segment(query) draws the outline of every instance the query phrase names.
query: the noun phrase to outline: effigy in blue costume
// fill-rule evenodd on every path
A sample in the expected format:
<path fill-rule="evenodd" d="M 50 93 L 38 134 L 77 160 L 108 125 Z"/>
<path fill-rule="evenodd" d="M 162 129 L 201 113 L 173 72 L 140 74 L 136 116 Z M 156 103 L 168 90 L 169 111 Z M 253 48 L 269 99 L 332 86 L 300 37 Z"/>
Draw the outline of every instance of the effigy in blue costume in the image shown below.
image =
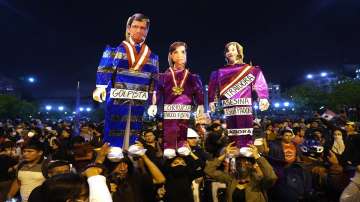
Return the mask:
<path fill-rule="evenodd" d="M 138 134 L 142 128 L 143 117 L 145 109 L 148 105 L 154 106 L 156 100 L 157 78 L 159 70 L 158 56 L 151 52 L 150 48 L 144 43 L 149 27 L 150 20 L 142 14 L 135 14 L 128 19 L 126 33 L 126 39 L 119 46 L 115 48 L 108 46 L 105 49 L 97 70 L 96 89 L 93 94 L 93 99 L 100 102 L 105 101 L 106 105 L 105 114 L 104 141 L 109 142 L 112 147 L 122 147 L 127 149 L 129 145 L 129 135 L 130 137 L 130 142 L 134 142 L 135 138 L 134 134 Z"/>

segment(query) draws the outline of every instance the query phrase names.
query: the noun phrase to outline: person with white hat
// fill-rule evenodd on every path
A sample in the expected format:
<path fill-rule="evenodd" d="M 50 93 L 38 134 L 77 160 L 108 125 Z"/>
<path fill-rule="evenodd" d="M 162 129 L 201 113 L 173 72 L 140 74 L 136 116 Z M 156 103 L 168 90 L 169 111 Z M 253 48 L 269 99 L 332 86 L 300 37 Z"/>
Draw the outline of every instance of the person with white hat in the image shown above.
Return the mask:
<path fill-rule="evenodd" d="M 203 148 L 200 147 L 199 142 L 199 136 L 197 132 L 191 128 L 188 128 L 187 133 L 187 144 L 189 148 L 189 154 L 196 158 L 193 159 L 199 159 L 200 161 L 201 169 L 202 171 L 205 166 L 205 164 L 206 160 L 210 160 L 211 156 L 210 154 L 206 152 Z"/>
<path fill-rule="evenodd" d="M 241 201 L 256 201 L 263 202 L 267 201 L 266 190 L 272 186 L 277 179 L 277 177 L 272 167 L 266 159 L 259 154 L 257 147 L 253 145 L 248 145 L 245 152 L 234 146 L 236 142 L 231 142 L 225 149 L 222 155 L 212 161 L 208 161 L 204 170 L 206 174 L 214 179 L 227 185 L 226 192 L 226 201 L 230 202 Z M 218 169 L 225 159 L 231 157 L 231 168 L 229 173 Z"/>

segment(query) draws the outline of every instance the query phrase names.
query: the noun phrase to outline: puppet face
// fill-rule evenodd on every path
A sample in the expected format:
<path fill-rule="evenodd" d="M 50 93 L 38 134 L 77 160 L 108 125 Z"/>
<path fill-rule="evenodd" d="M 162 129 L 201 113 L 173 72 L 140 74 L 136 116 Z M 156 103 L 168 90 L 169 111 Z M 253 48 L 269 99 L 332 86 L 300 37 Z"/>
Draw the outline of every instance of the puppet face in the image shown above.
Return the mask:
<path fill-rule="evenodd" d="M 127 31 L 129 34 L 132 40 L 136 43 L 140 43 L 144 41 L 145 41 L 148 32 L 147 23 L 148 22 L 142 21 L 138 21 L 134 20 L 131 25 L 127 27 Z"/>
<path fill-rule="evenodd" d="M 172 51 L 170 55 L 172 62 L 173 60 L 174 66 L 185 66 L 187 59 L 186 50 L 184 46 L 178 46 L 173 52 Z"/>
<path fill-rule="evenodd" d="M 230 45 L 227 49 L 225 53 L 225 56 L 229 64 L 233 64 L 238 60 L 239 54 L 237 50 L 236 45 L 232 44 L 233 45 Z"/>

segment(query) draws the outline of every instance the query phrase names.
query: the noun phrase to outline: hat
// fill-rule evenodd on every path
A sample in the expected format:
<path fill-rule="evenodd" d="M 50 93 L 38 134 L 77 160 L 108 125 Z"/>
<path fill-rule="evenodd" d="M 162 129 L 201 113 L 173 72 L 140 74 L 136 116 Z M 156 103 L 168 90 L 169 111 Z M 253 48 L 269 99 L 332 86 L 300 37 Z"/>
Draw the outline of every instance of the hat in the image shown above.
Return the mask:
<path fill-rule="evenodd" d="M 216 123 L 212 123 L 208 128 L 209 131 L 213 131 L 215 128 L 220 126 L 221 128 L 221 124 L 214 122 Z"/>
<path fill-rule="evenodd" d="M 241 147 L 239 151 L 240 156 L 251 158 L 253 157 L 253 153 L 251 152 L 251 148 L 249 147 Z"/>
<path fill-rule="evenodd" d="M 122 149 L 119 147 L 110 147 L 110 151 L 107 156 L 108 159 L 113 162 L 119 162 L 123 157 L 124 159 L 124 155 Z"/>
<path fill-rule="evenodd" d="M 324 149 L 324 148 L 319 142 L 314 139 L 308 139 L 304 141 L 303 144 L 300 145 L 300 149 L 304 155 L 314 157 L 318 157 L 323 153 Z"/>
<path fill-rule="evenodd" d="M 199 136 L 196 131 L 191 128 L 188 128 L 187 131 L 187 138 L 199 138 Z"/>
<path fill-rule="evenodd" d="M 24 146 L 23 148 L 26 149 L 33 149 L 41 151 L 45 150 L 44 149 L 44 147 L 43 143 L 42 143 L 39 141 L 35 139 L 30 139 Z"/>
<path fill-rule="evenodd" d="M 355 122 L 349 121 L 348 122 L 347 120 L 346 125 L 355 125 Z"/>
<path fill-rule="evenodd" d="M 136 156 L 140 156 L 144 155 L 147 150 L 148 149 L 145 149 L 135 144 L 133 145 L 131 145 L 128 149 L 129 154 Z"/>

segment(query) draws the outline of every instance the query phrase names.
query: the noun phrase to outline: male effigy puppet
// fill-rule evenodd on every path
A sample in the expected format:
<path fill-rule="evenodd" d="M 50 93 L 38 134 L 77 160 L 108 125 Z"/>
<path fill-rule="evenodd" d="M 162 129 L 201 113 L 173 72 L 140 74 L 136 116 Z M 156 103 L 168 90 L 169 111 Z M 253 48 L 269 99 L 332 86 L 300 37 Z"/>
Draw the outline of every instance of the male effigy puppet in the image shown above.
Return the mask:
<path fill-rule="evenodd" d="M 187 45 L 183 42 L 175 42 L 170 45 L 168 59 L 170 67 L 165 72 L 160 74 L 159 79 L 159 85 L 158 100 L 162 99 L 162 103 L 164 104 L 163 124 L 164 130 L 164 157 L 171 158 L 176 155 L 176 148 L 179 154 L 187 155 L 191 152 L 185 145 L 187 138 L 187 132 L 190 123 L 189 121 L 192 109 L 197 105 L 196 113 L 196 117 L 202 117 L 204 114 L 204 96 L 202 83 L 198 75 L 190 73 L 189 69 L 186 68 L 187 58 Z"/>
<path fill-rule="evenodd" d="M 97 70 L 96 88 L 93 94 L 94 100 L 101 102 L 106 101 L 104 136 L 104 141 L 109 142 L 112 147 L 122 147 L 127 149 L 129 145 L 129 135 L 130 137 L 130 142 L 133 142 L 135 136 L 130 136 L 140 132 L 142 128 L 142 122 L 145 109 L 149 104 L 152 111 L 156 113 L 156 99 L 157 79 L 159 70 L 158 66 L 158 56 L 151 52 L 150 48 L 144 43 L 150 26 L 150 20 L 142 14 L 137 13 L 129 18 L 126 25 L 126 39 L 119 46 L 115 48 L 107 46 L 104 52 Z"/>
<path fill-rule="evenodd" d="M 259 99 L 259 109 L 262 111 L 267 110 L 269 106 L 268 97 L 268 86 L 261 70 L 258 66 L 252 66 L 243 62 L 244 55 L 243 52 L 243 48 L 238 42 L 230 42 L 225 47 L 225 54 L 227 65 L 218 69 L 217 71 L 212 72 L 209 82 L 208 91 L 210 110 L 215 112 L 215 103 L 218 103 L 222 106 L 226 120 L 227 130 L 230 141 L 235 141 L 238 148 L 247 148 L 248 144 L 253 144 L 252 136 L 253 132 L 253 111 L 252 107 L 253 103 L 252 94 L 255 90 Z"/>

